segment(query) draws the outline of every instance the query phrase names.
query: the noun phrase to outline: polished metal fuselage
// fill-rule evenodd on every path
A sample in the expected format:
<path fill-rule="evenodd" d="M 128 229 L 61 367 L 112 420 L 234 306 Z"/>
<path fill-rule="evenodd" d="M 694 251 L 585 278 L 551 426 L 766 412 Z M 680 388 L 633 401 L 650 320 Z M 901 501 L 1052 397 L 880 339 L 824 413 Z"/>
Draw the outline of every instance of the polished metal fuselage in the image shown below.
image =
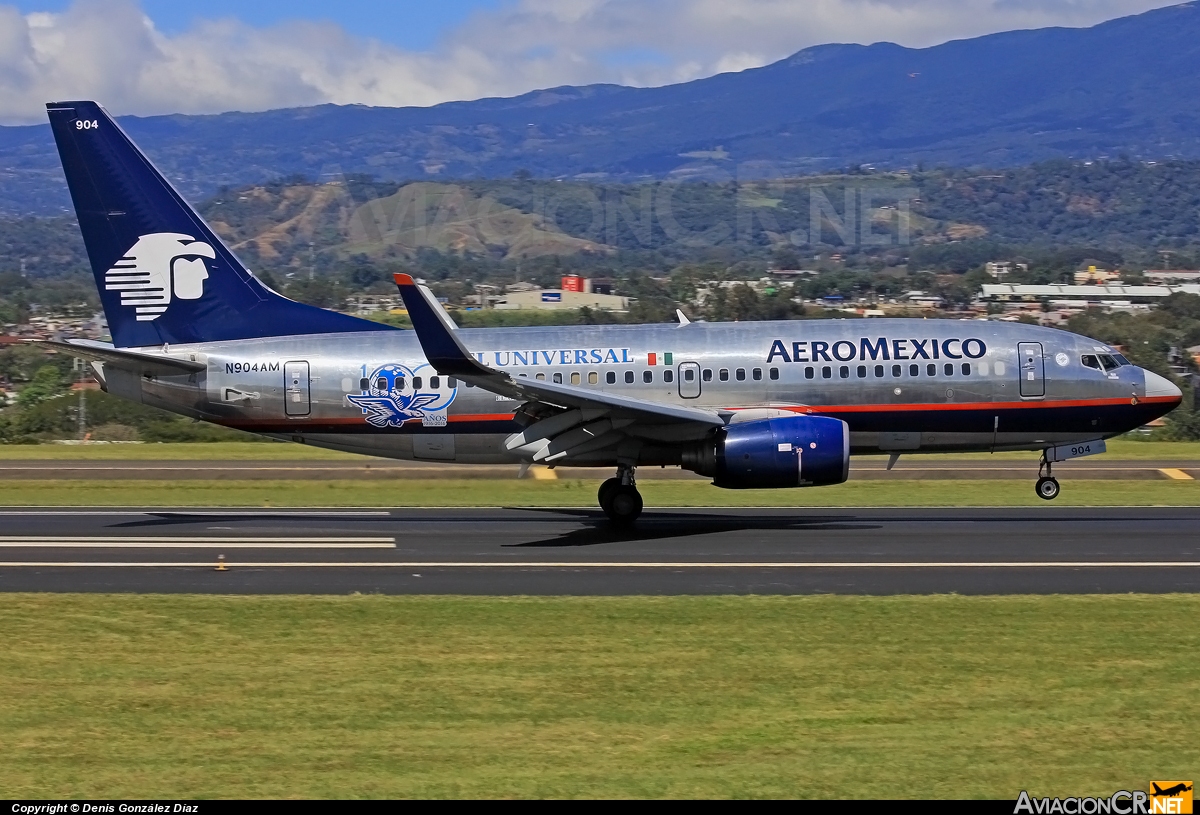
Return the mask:
<path fill-rule="evenodd" d="M 613 392 L 652 402 L 689 405 L 730 412 L 733 421 L 788 414 L 833 415 L 849 423 L 853 453 L 1030 449 L 1119 435 L 1165 413 L 1179 401 L 1146 392 L 1147 372 L 1129 364 L 1107 372 L 1081 364 L 1083 355 L 1112 352 L 1099 342 L 1060 330 L 1016 323 L 907 319 L 799 321 L 625 326 L 583 326 L 461 330 L 458 337 L 482 363 L 513 374 Z M 192 375 L 145 377 L 131 381 L 114 373 L 106 387 L 113 393 L 196 418 L 273 437 L 378 456 L 470 463 L 517 462 L 521 457 L 504 449 L 503 439 L 519 428 L 512 418 L 520 403 L 442 376 L 428 366 L 413 331 L 256 339 L 143 350 L 206 363 L 205 371 Z M 679 439 L 650 429 L 640 464 L 677 464 Z M 615 454 L 601 451 L 557 464 L 611 465 Z"/>

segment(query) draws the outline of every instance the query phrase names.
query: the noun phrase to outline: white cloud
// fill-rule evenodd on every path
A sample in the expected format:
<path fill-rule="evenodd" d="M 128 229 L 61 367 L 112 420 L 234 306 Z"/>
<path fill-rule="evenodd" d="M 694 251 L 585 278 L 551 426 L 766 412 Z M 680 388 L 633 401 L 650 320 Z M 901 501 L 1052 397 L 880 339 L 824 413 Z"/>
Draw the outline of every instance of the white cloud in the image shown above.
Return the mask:
<path fill-rule="evenodd" d="M 476 13 L 428 52 L 408 52 L 375 40 L 358 38 L 329 23 L 289 23 L 258 29 L 232 19 L 200 21 L 181 35 L 165 36 L 142 12 L 135 0 L 78 0 L 63 13 L 21 14 L 12 7 L 0 6 L 0 122 L 41 121 L 44 101 L 71 98 L 97 98 L 115 113 L 215 112 L 234 109 L 257 110 L 327 102 L 381 105 L 427 105 L 450 100 L 517 94 L 539 87 L 597 82 L 655 85 L 764 64 L 819 43 L 892 41 L 915 47 L 1002 30 L 1058 25 L 1081 26 L 1163 5 L 1162 0 L 684 0 L 516 0 L 498 9 Z"/>

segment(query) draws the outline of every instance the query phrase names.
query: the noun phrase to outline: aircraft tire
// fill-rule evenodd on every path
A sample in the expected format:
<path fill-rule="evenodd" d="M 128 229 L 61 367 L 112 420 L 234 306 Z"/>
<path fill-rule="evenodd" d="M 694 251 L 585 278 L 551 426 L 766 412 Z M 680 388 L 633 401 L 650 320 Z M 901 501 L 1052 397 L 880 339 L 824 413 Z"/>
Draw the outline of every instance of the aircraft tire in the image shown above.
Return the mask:
<path fill-rule="evenodd" d="M 1053 500 L 1059 495 L 1060 489 L 1059 483 L 1055 478 L 1049 477 L 1042 477 L 1036 482 L 1035 489 L 1038 496 L 1045 500 Z"/>
<path fill-rule="evenodd" d="M 598 492 L 598 502 L 601 508 L 607 513 L 609 512 L 608 504 L 614 489 L 620 486 L 621 482 L 619 478 L 614 477 L 606 480 L 600 485 Z"/>
<path fill-rule="evenodd" d="M 610 492 L 605 512 L 611 522 L 616 525 L 625 526 L 633 524 L 640 515 L 643 509 L 643 499 L 635 487 L 628 485 L 619 485 Z"/>

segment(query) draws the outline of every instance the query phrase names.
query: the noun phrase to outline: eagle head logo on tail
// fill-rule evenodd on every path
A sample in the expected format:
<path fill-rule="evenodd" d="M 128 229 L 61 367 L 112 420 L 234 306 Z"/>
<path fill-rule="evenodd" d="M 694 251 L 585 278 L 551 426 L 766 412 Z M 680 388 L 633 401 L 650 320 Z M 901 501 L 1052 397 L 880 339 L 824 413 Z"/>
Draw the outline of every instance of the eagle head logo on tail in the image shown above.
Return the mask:
<path fill-rule="evenodd" d="M 209 275 L 203 258 L 215 259 L 215 251 L 211 245 L 186 234 L 164 232 L 144 235 L 105 273 L 105 290 L 120 292 L 121 306 L 134 307 L 137 321 L 151 321 L 166 311 L 173 297 L 186 300 L 199 299 L 203 294 L 205 281 Z"/>

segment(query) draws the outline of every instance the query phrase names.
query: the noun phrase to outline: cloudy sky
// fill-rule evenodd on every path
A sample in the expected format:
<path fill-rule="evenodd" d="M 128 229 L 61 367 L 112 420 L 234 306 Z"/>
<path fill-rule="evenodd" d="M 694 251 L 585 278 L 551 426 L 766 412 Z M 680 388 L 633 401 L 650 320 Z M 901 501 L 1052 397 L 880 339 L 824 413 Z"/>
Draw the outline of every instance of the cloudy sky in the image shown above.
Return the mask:
<path fill-rule="evenodd" d="M 1160 0 L 420 0 L 325 0 L 16 0 L 0 0 L 0 124 L 42 122 L 46 100 L 95 97 L 116 114 L 197 113 L 276 108 L 327 102 L 398 106 L 516 94 L 542 87 L 600 82 L 655 86 L 765 64 L 816 43 L 891 41 L 916 48 L 997 31 L 1055 25 L 1083 26 L 1169 4 Z"/>

